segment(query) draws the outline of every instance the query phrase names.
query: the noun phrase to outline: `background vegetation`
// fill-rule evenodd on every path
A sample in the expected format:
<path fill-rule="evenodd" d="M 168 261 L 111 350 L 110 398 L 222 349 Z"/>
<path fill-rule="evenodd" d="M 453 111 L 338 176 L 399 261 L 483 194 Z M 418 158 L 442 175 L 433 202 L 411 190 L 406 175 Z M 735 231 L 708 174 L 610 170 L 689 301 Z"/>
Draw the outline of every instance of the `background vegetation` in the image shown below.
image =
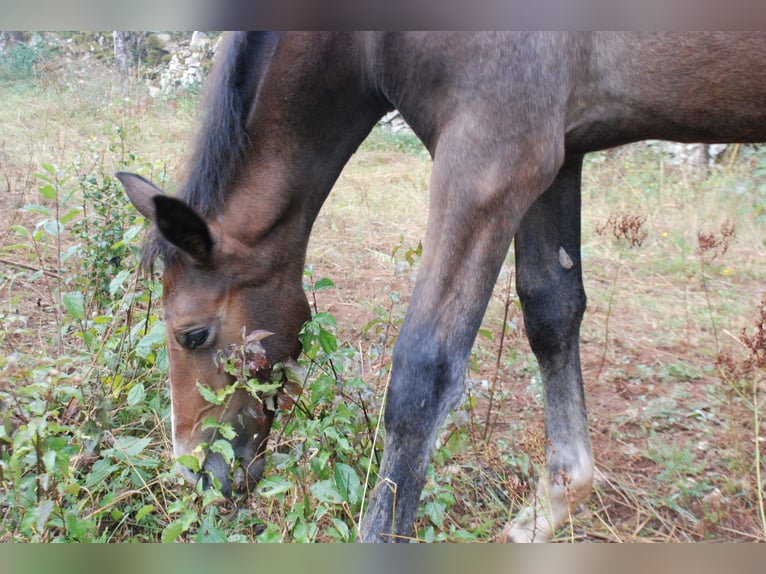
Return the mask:
<path fill-rule="evenodd" d="M 169 404 L 159 284 L 136 270 L 144 222 L 127 202 L 112 173 L 120 169 L 136 171 L 171 189 L 178 179 L 193 127 L 196 90 L 152 98 L 139 68 L 127 79 L 115 72 L 108 56 L 82 61 L 46 43 L 0 51 L 0 234 L 0 541 L 354 541 L 365 497 L 374 483 L 381 447 L 380 417 L 392 350 L 418 267 L 427 209 L 429 159 L 413 136 L 377 128 L 348 165 L 315 226 L 304 280 L 315 318 L 304 330 L 303 393 L 281 403 L 265 478 L 253 495 L 228 502 L 184 485 L 173 471 L 169 435 Z M 583 251 L 589 306 L 583 326 L 583 362 L 598 475 L 595 495 L 558 540 L 762 541 L 766 535 L 762 489 L 765 300 L 763 258 L 766 238 L 766 151 L 759 147 L 730 147 L 718 163 L 702 169 L 674 165 L 663 151 L 642 145 L 590 156 L 585 173 Z M 418 515 L 417 539 L 427 541 L 489 541 L 532 492 L 544 451 L 540 375 L 524 337 L 510 254 L 471 357 L 464 403 L 441 432 Z"/>

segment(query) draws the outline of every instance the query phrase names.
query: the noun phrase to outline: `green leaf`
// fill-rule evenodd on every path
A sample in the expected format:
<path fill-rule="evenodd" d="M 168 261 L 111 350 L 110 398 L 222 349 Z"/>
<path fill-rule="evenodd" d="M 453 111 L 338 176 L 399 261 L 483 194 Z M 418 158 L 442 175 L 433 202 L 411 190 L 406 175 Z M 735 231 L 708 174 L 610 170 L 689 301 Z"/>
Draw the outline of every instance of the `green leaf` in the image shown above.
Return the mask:
<path fill-rule="evenodd" d="M 200 460 L 196 456 L 186 454 L 188 455 L 182 455 L 177 458 L 177 463 L 195 473 L 199 473 L 201 468 Z"/>
<path fill-rule="evenodd" d="M 318 338 L 320 345 L 325 353 L 330 354 L 334 353 L 337 349 L 337 340 L 335 335 L 325 329 L 321 329 L 318 335 Z"/>
<path fill-rule="evenodd" d="M 144 402 L 146 395 L 144 384 L 139 382 L 139 383 L 133 385 L 129 391 L 127 396 L 127 400 L 128 406 L 135 406 L 140 404 Z"/>
<path fill-rule="evenodd" d="M 333 281 L 328 278 L 322 278 L 315 282 L 314 286 L 314 290 L 317 291 L 333 288 L 336 286 Z"/>
<path fill-rule="evenodd" d="M 446 513 L 446 506 L 443 502 L 436 500 L 425 503 L 425 512 L 433 524 L 438 527 L 442 526 Z"/>
<path fill-rule="evenodd" d="M 152 439 L 151 437 L 136 437 L 128 435 L 123 436 L 115 436 L 115 441 L 114 448 L 110 450 L 130 458 L 134 458 L 139 454 L 151 443 Z"/>
<path fill-rule="evenodd" d="M 260 393 L 267 395 L 272 395 L 282 386 L 282 382 L 272 383 L 262 383 L 255 379 L 248 379 L 245 384 L 246 387 L 252 396 L 256 396 Z"/>
<path fill-rule="evenodd" d="M 327 312 L 321 312 L 317 313 L 313 319 L 313 322 L 319 325 L 324 326 L 328 326 L 337 327 L 337 322 L 335 318 L 331 313 Z"/>
<path fill-rule="evenodd" d="M 119 465 L 113 464 L 107 459 L 100 459 L 94 463 L 91 471 L 88 475 L 85 482 L 85 486 L 90 489 L 97 485 L 103 483 L 106 478 L 119 469 Z"/>
<path fill-rule="evenodd" d="M 66 528 L 67 532 L 79 542 L 86 542 L 89 538 L 89 528 L 93 523 L 86 519 L 80 519 L 75 512 L 67 512 L 65 516 Z"/>
<path fill-rule="evenodd" d="M 334 479 L 337 490 L 346 501 L 353 505 L 357 503 L 361 498 L 362 488 L 361 482 L 355 470 L 349 465 L 342 463 L 336 463 L 334 466 Z"/>
<path fill-rule="evenodd" d="M 479 329 L 478 334 L 490 341 L 494 340 L 491 330 L 487 329 Z"/>
<path fill-rule="evenodd" d="M 126 230 L 123 236 L 123 243 L 130 243 L 143 229 L 143 225 L 136 225 Z"/>
<path fill-rule="evenodd" d="M 201 521 L 195 542 L 202 543 L 226 543 L 227 541 L 226 535 L 224 531 L 215 525 L 212 521 L 207 518 L 201 519 Z"/>
<path fill-rule="evenodd" d="M 45 500 L 31 513 L 36 516 L 35 524 L 38 532 L 43 532 L 47 521 L 52 511 L 54 510 L 55 506 L 54 502 L 50 500 Z"/>
<path fill-rule="evenodd" d="M 45 468 L 47 472 L 55 472 L 56 453 L 57 454 L 55 450 L 49 450 L 42 456 Z"/>
<path fill-rule="evenodd" d="M 344 497 L 337 491 L 334 481 L 328 480 L 317 482 L 311 485 L 310 490 L 320 502 L 334 504 L 340 504 L 344 502 Z"/>
<path fill-rule="evenodd" d="M 63 251 L 60 257 L 60 262 L 63 263 L 67 261 L 71 257 L 75 255 L 79 255 L 82 249 L 80 245 L 72 245 L 64 251 Z"/>
<path fill-rule="evenodd" d="M 293 484 L 287 480 L 276 476 L 271 476 L 262 480 L 258 487 L 258 492 L 260 496 L 267 497 L 271 497 L 286 492 L 292 488 Z"/>
<path fill-rule="evenodd" d="M 161 543 L 173 543 L 188 527 L 184 518 L 180 518 L 168 524 L 163 531 L 161 537 Z"/>
<path fill-rule="evenodd" d="M 30 213 L 35 213 L 43 215 L 49 217 L 51 216 L 51 211 L 46 207 L 40 205 L 34 204 L 28 204 L 19 209 L 20 211 Z"/>
<path fill-rule="evenodd" d="M 221 396 L 209 387 L 206 386 L 197 381 L 196 386 L 200 394 L 205 401 L 209 403 L 214 405 L 219 406 L 224 402 L 226 395 Z"/>
<path fill-rule="evenodd" d="M 236 437 L 236 433 L 233 429 L 231 423 L 220 423 L 213 417 L 206 417 L 202 422 L 201 429 L 206 430 L 210 428 L 215 428 L 222 437 L 228 440 L 232 440 Z"/>
<path fill-rule="evenodd" d="M 155 346 L 162 345 L 165 341 L 165 325 L 163 321 L 156 321 L 152 326 L 149 332 L 140 339 L 135 348 L 136 355 L 144 359 L 148 359 L 152 352 Z"/>
<path fill-rule="evenodd" d="M 54 186 L 48 184 L 45 185 L 40 187 L 39 192 L 44 198 L 51 200 L 56 200 L 58 195 L 57 191 Z"/>
<path fill-rule="evenodd" d="M 136 522 L 140 522 L 142 519 L 155 510 L 154 504 L 146 504 L 136 512 L 135 517 Z"/>
<path fill-rule="evenodd" d="M 350 541 L 350 532 L 347 524 L 342 520 L 334 516 L 331 520 L 336 530 L 337 530 L 341 540 L 346 541 Z"/>
<path fill-rule="evenodd" d="M 130 270 L 122 270 L 110 281 L 109 290 L 110 296 L 114 297 L 121 288 L 126 279 L 128 278 L 131 272 Z"/>
<path fill-rule="evenodd" d="M 13 225 L 9 228 L 15 233 L 16 236 L 21 237 L 29 237 L 30 233 L 28 229 L 23 226 L 19 225 Z"/>
<path fill-rule="evenodd" d="M 50 219 L 42 222 L 42 227 L 48 235 L 56 236 L 60 235 L 64 228 L 62 224 L 58 221 L 54 219 Z"/>
<path fill-rule="evenodd" d="M 210 447 L 210 451 L 218 453 L 223 456 L 225 461 L 229 464 L 235 460 L 235 454 L 233 448 L 231 444 L 228 440 L 222 439 L 217 439 Z"/>
<path fill-rule="evenodd" d="M 79 216 L 82 210 L 81 208 L 73 208 L 60 218 L 60 223 L 65 224 Z"/>
<path fill-rule="evenodd" d="M 84 303 L 84 295 L 80 292 L 70 292 L 68 293 L 64 293 L 62 297 L 62 302 L 68 314 L 78 320 L 83 320 L 85 314 Z"/>

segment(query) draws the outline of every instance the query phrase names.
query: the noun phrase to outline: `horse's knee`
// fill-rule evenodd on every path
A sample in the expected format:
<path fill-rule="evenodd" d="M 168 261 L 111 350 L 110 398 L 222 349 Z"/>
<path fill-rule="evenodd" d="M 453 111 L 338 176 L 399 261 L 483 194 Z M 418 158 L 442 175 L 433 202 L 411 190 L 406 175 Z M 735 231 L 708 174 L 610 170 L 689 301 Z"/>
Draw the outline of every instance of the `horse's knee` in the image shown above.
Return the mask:
<path fill-rule="evenodd" d="M 559 351 L 576 337 L 586 306 L 586 296 L 579 279 L 573 280 L 559 276 L 550 281 L 540 282 L 534 287 L 530 287 L 519 281 L 518 292 L 522 306 L 528 340 L 534 352 L 539 355 Z"/>
<path fill-rule="evenodd" d="M 393 371 L 385 406 L 385 421 L 387 432 L 396 432 L 411 435 L 431 435 L 449 411 L 457 405 L 462 394 L 462 387 L 464 364 L 461 368 L 459 353 L 440 343 L 435 333 L 430 329 L 404 329 L 395 346 L 393 356 Z"/>

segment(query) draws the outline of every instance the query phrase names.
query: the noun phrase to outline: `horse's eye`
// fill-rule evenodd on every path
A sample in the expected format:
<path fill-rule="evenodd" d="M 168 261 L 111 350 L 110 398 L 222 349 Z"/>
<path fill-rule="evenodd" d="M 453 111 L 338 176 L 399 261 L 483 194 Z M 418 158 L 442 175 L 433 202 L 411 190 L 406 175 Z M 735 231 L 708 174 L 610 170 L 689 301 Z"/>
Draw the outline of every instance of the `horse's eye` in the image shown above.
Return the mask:
<path fill-rule="evenodd" d="M 209 336 L 210 331 L 206 328 L 201 328 L 179 335 L 179 343 L 186 348 L 190 350 L 193 350 L 202 346 L 205 344 Z"/>

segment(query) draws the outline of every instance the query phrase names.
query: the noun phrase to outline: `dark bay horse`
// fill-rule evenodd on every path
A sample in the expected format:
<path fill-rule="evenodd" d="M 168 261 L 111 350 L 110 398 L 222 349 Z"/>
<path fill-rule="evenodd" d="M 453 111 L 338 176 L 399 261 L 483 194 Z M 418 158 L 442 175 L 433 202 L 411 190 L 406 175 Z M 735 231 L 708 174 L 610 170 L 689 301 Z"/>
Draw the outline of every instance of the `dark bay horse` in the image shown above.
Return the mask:
<path fill-rule="evenodd" d="M 360 528 L 363 541 L 392 541 L 410 536 L 435 437 L 448 412 L 460 402 L 467 359 L 501 265 L 514 237 L 518 287 L 529 343 L 539 362 L 544 386 L 547 474 L 540 479 L 534 501 L 506 527 L 500 538 L 519 541 L 546 540 L 591 493 L 593 468 L 579 356 L 579 327 L 586 303 L 581 274 L 580 241 L 581 168 L 585 153 L 648 138 L 695 142 L 758 142 L 766 140 L 766 33 L 230 33 L 210 79 L 202 125 L 182 188 L 171 198 L 137 175 L 117 174 L 136 208 L 156 225 L 144 251 L 145 260 L 163 259 L 163 296 L 170 364 L 175 455 L 187 454 L 211 437 L 199 422 L 209 415 L 231 423 L 238 435 L 230 442 L 241 466 L 235 473 L 218 453 L 209 453 L 202 466 L 227 492 L 259 480 L 272 415 L 255 418 L 248 393 L 236 393 L 225 411 L 202 400 L 195 383 L 221 388 L 231 382 L 212 365 L 216 350 L 240 340 L 243 329 L 265 329 L 276 334 L 263 341 L 270 358 L 277 362 L 300 352 L 297 334 L 310 312 L 301 282 L 308 239 L 315 217 L 347 160 L 385 112 L 397 108 L 431 153 L 430 209 L 421 266 L 410 305 L 394 351 L 394 365 L 385 410 L 386 437 L 379 478 Z"/>

